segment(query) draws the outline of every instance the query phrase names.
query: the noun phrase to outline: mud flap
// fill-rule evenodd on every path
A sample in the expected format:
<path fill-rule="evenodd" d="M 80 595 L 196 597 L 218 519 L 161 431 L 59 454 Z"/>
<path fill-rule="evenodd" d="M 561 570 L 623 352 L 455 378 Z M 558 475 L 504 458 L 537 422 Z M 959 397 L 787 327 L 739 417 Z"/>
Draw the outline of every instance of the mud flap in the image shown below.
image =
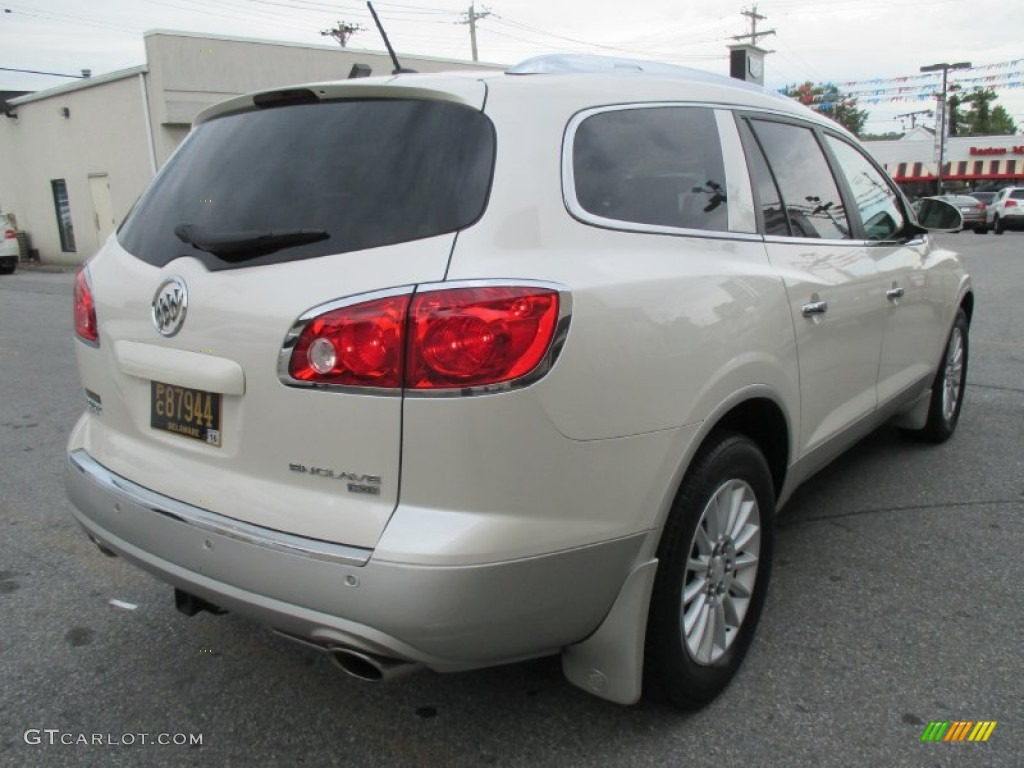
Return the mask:
<path fill-rule="evenodd" d="M 620 704 L 629 705 L 638 702 L 642 689 L 644 650 L 648 611 L 658 560 L 653 559 L 638 566 L 630 573 L 609 613 L 596 631 L 583 642 L 566 648 L 562 655 L 563 674 L 571 683 L 593 695 Z"/>

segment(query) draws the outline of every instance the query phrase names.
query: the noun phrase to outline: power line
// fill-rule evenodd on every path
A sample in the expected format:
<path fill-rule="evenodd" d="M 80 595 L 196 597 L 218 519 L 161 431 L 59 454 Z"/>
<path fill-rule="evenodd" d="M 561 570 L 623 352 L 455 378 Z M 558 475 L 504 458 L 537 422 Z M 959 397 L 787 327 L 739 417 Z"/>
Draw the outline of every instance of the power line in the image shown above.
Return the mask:
<path fill-rule="evenodd" d="M 0 70 L 19 73 L 26 73 L 42 75 L 80 79 L 85 79 L 91 76 L 84 74 L 69 74 L 52 72 L 40 71 L 27 69 L 4 67 L 0 67 Z"/>

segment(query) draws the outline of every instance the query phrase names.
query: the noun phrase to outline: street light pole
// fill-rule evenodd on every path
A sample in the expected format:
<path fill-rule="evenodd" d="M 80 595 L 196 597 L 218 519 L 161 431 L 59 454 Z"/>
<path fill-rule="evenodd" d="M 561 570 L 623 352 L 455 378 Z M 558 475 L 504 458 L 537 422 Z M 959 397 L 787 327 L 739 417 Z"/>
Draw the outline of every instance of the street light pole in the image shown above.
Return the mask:
<path fill-rule="evenodd" d="M 947 109 L 947 78 L 949 70 L 966 69 L 971 68 L 971 62 L 958 62 L 953 64 L 942 63 L 919 67 L 922 73 L 938 71 L 942 71 L 942 81 L 941 92 L 938 97 L 939 102 L 938 117 L 938 135 L 939 153 L 936 172 L 937 186 L 936 194 L 942 195 L 944 154 L 948 118 Z"/>

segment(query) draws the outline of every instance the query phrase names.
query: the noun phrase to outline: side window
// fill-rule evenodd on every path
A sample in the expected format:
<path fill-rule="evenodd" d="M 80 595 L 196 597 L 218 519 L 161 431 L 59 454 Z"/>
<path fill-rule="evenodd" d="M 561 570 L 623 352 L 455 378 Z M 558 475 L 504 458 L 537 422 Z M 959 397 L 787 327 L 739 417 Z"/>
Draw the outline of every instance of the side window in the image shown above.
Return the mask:
<path fill-rule="evenodd" d="M 756 191 L 763 223 L 764 235 L 786 236 L 790 234 L 789 224 L 776 183 L 764 157 L 763 152 L 753 135 L 746 121 L 742 121 L 740 129 L 744 141 L 751 180 Z"/>
<path fill-rule="evenodd" d="M 825 157 L 811 129 L 796 125 L 751 119 L 751 126 L 764 152 L 781 192 L 783 202 L 790 224 L 792 236 L 813 238 L 840 239 L 850 238 L 850 230 L 842 199 Z"/>
<path fill-rule="evenodd" d="M 711 109 L 692 107 L 653 107 L 602 111 L 584 118 L 577 126 L 572 143 L 572 164 L 576 201 L 584 211 L 608 219 L 659 226 L 723 231 L 729 229 L 725 174 L 716 120 Z"/>
<path fill-rule="evenodd" d="M 837 160 L 853 194 L 868 240 L 890 240 L 904 228 L 905 221 L 897 195 L 882 175 L 861 152 L 846 142 L 828 135 L 826 139 Z"/>

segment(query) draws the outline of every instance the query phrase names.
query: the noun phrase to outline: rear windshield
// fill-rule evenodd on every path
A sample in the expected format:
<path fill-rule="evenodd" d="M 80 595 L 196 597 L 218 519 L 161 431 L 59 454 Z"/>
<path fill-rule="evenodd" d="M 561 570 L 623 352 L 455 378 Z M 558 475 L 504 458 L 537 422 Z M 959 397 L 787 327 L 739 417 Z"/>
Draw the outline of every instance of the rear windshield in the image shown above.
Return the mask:
<path fill-rule="evenodd" d="M 133 209 L 117 234 L 123 248 L 145 262 L 161 267 L 179 256 L 194 256 L 212 270 L 284 262 L 360 250 L 434 236 L 464 228 L 482 215 L 489 191 L 495 151 L 494 127 L 479 111 L 451 103 L 421 100 L 350 100 L 277 107 L 226 116 L 198 125 Z"/>

